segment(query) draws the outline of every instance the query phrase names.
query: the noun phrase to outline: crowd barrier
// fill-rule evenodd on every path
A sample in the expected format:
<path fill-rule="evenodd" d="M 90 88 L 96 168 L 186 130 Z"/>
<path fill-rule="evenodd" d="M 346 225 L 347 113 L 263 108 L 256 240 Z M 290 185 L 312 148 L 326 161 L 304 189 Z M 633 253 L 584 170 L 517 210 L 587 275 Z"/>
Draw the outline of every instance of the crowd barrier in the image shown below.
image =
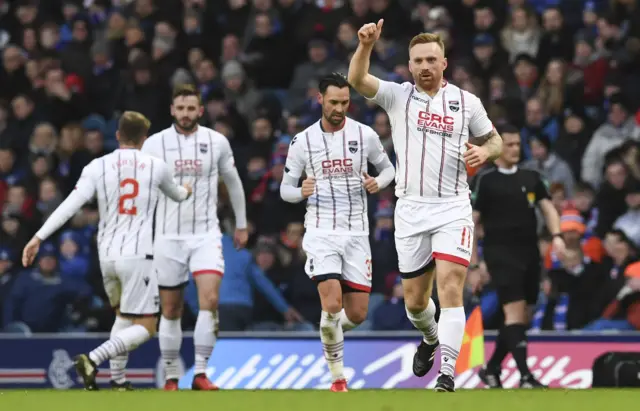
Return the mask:
<path fill-rule="evenodd" d="M 330 386 L 330 375 L 324 361 L 317 335 L 312 334 L 237 334 L 221 335 L 209 363 L 207 375 L 223 389 L 324 389 Z M 0 334 L 0 389 L 17 388 L 49 388 L 62 389 L 79 388 L 81 384 L 72 367 L 72 357 L 79 353 L 87 352 L 108 338 L 108 334 L 56 334 L 27 337 Z M 430 388 L 434 385 L 439 365 L 439 355 L 432 371 L 425 378 L 416 378 L 412 372 L 412 361 L 418 339 L 415 333 L 350 333 L 345 344 L 345 373 L 352 389 Z M 542 383 L 555 387 L 580 389 L 590 387 L 592 380 L 591 367 L 595 358 L 606 351 L 640 351 L 640 333 L 609 335 L 558 333 L 548 334 L 530 335 L 529 363 L 532 370 Z M 137 387 L 151 388 L 163 386 L 164 373 L 157 340 L 145 344 L 130 355 L 127 377 Z M 183 374 L 179 386 L 189 390 L 193 373 L 193 341 L 191 335 L 187 335 L 182 346 L 181 357 Z M 475 368 L 456 377 L 457 388 L 482 388 Z M 503 383 L 506 388 L 516 387 L 519 381 L 519 374 L 510 356 L 504 366 Z M 98 381 L 102 386 L 109 382 L 108 362 L 100 367 Z M 493 334 L 487 333 L 485 341 L 485 352 L 487 356 L 493 351 Z"/>

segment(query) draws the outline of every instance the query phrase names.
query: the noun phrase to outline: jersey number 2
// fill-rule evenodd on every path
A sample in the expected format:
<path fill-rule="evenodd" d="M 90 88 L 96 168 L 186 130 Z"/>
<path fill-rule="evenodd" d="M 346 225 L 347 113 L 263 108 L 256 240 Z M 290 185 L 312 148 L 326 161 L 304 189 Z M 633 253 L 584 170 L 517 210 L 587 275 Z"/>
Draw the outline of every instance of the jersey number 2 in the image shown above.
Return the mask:
<path fill-rule="evenodd" d="M 119 199 L 119 214 L 130 215 L 137 215 L 137 209 L 135 205 L 133 205 L 129 208 L 126 208 L 124 204 L 126 200 L 131 200 L 136 198 L 139 192 L 139 185 L 137 180 L 128 178 L 121 181 L 120 188 L 124 188 L 128 186 L 132 186 L 133 188 L 132 193 L 122 194 Z"/>

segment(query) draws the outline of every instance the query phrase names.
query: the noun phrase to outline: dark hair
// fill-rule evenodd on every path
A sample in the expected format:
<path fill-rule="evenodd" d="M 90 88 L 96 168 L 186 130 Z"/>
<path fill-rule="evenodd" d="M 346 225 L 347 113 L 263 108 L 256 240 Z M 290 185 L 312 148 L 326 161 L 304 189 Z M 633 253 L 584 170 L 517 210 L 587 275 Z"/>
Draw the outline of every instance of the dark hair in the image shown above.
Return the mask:
<path fill-rule="evenodd" d="M 195 96 L 198 100 L 201 105 L 201 95 L 194 85 L 190 84 L 182 84 L 175 87 L 172 94 L 172 101 L 179 97 L 184 97 Z"/>
<path fill-rule="evenodd" d="M 582 181 L 575 183 L 574 192 L 577 193 L 588 193 L 595 194 L 595 190 L 594 189 L 589 183 Z"/>
<path fill-rule="evenodd" d="M 150 125 L 150 121 L 145 116 L 140 113 L 131 111 L 125 111 L 122 115 L 119 121 L 118 130 L 120 137 L 123 142 L 129 142 L 139 146 L 147 135 Z"/>
<path fill-rule="evenodd" d="M 620 229 L 609 229 L 606 234 L 609 235 L 615 235 L 618 239 L 620 241 L 628 245 L 632 252 L 637 251 L 635 245 L 630 239 L 624 231 Z"/>
<path fill-rule="evenodd" d="M 508 124 L 503 124 L 499 126 L 497 130 L 500 135 L 505 134 L 519 134 L 520 130 L 515 126 L 507 123 Z"/>
<path fill-rule="evenodd" d="M 349 83 L 344 75 L 340 73 L 334 72 L 320 79 L 318 88 L 321 94 L 325 94 L 329 86 L 333 86 L 338 88 L 342 88 L 349 87 Z"/>

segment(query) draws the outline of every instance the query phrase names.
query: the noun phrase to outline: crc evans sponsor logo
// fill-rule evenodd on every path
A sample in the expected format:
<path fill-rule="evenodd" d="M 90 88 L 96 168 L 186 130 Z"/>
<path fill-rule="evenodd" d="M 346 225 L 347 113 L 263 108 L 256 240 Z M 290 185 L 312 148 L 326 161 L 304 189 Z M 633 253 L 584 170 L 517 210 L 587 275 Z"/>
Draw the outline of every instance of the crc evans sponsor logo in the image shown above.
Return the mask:
<path fill-rule="evenodd" d="M 451 137 L 453 134 L 455 121 L 452 116 L 445 116 L 425 111 L 419 111 L 418 113 L 417 130 L 444 137 Z"/>
<path fill-rule="evenodd" d="M 332 178 L 339 177 L 345 177 L 351 175 L 353 172 L 353 160 L 348 158 L 343 159 L 325 160 L 321 162 L 323 176 Z"/>
<path fill-rule="evenodd" d="M 179 159 L 174 161 L 174 177 L 184 177 L 203 176 L 203 161 L 199 159 L 191 160 L 193 159 Z"/>

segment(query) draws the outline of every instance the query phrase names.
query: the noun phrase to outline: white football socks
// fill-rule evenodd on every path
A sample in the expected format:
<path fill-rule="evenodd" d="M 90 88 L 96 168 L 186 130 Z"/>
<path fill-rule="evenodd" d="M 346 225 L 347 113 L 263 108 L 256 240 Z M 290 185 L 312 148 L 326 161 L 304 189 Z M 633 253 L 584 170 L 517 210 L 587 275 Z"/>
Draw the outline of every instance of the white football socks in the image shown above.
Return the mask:
<path fill-rule="evenodd" d="M 123 354 L 118 355 L 110 360 L 111 380 L 119 384 L 122 384 L 126 382 L 126 371 L 125 371 L 128 359 L 128 352 Z M 110 333 L 110 338 L 112 338 L 119 332 L 133 325 L 131 320 L 116 315 L 116 317 Z"/>
<path fill-rule="evenodd" d="M 344 379 L 343 368 L 344 366 L 343 361 L 344 339 L 343 331 L 341 323 L 341 313 L 331 314 L 322 310 L 320 325 L 320 334 L 325 358 L 329 369 L 332 375 L 332 381 Z"/>
<path fill-rule="evenodd" d="M 217 311 L 213 312 L 212 311 L 200 310 L 198 314 L 194 331 L 195 360 L 194 371 L 194 375 L 206 373 L 208 362 L 214 348 L 217 339 L 216 335 L 217 321 Z"/>
<path fill-rule="evenodd" d="M 411 313 L 405 306 L 407 317 L 418 330 L 423 334 L 423 338 L 426 343 L 432 345 L 438 341 L 438 325 L 435 320 L 436 307 L 434 301 L 430 298 L 426 309 L 419 313 Z"/>
<path fill-rule="evenodd" d="M 136 348 L 150 338 L 150 334 L 144 326 L 140 325 L 133 325 L 118 332 L 107 341 L 92 351 L 89 355 L 90 359 L 96 364 L 96 366 L 109 359 L 111 359 L 124 354 Z"/>
<path fill-rule="evenodd" d="M 441 373 L 453 377 L 455 374 L 455 368 L 460 349 L 463 341 L 466 321 L 464 307 L 456 307 L 452 308 L 442 308 L 438 324 L 438 332 L 440 344 L 441 356 Z"/>
<path fill-rule="evenodd" d="M 180 379 L 179 362 L 180 349 L 182 341 L 182 336 L 181 319 L 172 320 L 162 316 L 159 327 L 159 343 L 162 359 L 165 369 L 165 379 Z"/>

